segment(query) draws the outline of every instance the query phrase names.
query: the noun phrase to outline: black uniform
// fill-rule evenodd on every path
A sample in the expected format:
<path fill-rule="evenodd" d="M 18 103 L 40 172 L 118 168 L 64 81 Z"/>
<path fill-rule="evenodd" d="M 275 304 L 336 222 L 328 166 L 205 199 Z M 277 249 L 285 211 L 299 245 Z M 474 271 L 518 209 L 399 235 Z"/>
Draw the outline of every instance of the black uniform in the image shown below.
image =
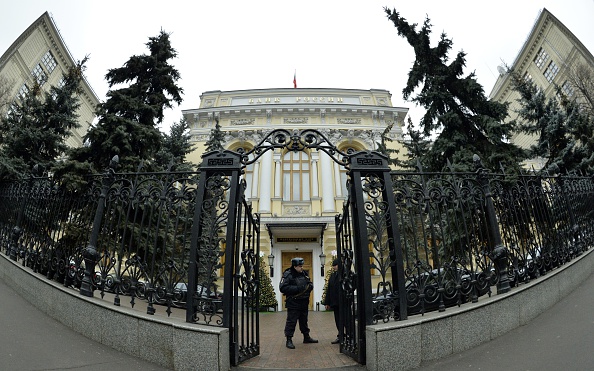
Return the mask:
<path fill-rule="evenodd" d="M 313 289 L 313 285 L 305 269 L 300 273 L 292 267 L 287 269 L 283 272 L 283 276 L 280 283 L 280 290 L 286 297 L 287 318 L 284 332 L 286 337 L 292 337 L 294 333 L 297 322 L 299 322 L 299 327 L 305 338 L 309 338 L 308 317 L 309 299 L 310 293 Z"/>

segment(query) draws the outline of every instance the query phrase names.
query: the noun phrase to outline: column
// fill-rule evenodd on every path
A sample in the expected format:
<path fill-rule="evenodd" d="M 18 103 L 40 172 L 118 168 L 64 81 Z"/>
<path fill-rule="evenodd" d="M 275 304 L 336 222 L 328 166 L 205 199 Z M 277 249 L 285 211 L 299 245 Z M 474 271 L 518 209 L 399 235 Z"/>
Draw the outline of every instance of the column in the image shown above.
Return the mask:
<path fill-rule="evenodd" d="M 333 187 L 332 174 L 333 176 L 332 167 L 332 160 L 326 153 L 322 152 L 320 154 L 320 162 L 322 178 L 322 202 L 323 212 L 336 212 L 335 205 Z"/>
<path fill-rule="evenodd" d="M 264 184 L 270 184 L 272 177 L 271 171 L 272 165 L 272 153 L 269 149 L 261 158 L 262 166 L 261 173 L 261 179 Z M 263 187 L 260 189 L 259 210 L 260 213 L 267 213 L 271 212 L 271 196 L 270 187 Z"/>
<path fill-rule="evenodd" d="M 332 164 L 334 171 L 334 175 L 335 183 L 334 181 L 335 189 L 335 193 L 337 197 L 342 197 L 342 183 L 341 185 L 342 180 L 340 176 L 340 165 L 337 164 L 333 162 Z"/>
<path fill-rule="evenodd" d="M 275 171 L 274 177 L 275 181 L 274 182 L 274 198 L 276 199 L 280 199 L 281 197 L 281 179 L 282 171 L 281 154 L 279 153 L 274 153 Z"/>
<path fill-rule="evenodd" d="M 253 165 L 252 178 L 251 194 L 247 195 L 249 199 L 250 198 L 257 197 L 258 193 L 259 179 L 259 167 L 260 161 L 256 161 Z"/>
<path fill-rule="evenodd" d="M 318 198 L 319 196 L 319 192 L 318 188 L 319 188 L 318 178 L 319 176 L 317 166 L 318 161 L 319 157 L 319 152 L 316 152 L 312 151 L 311 154 L 311 169 L 312 191 L 312 198 Z"/>

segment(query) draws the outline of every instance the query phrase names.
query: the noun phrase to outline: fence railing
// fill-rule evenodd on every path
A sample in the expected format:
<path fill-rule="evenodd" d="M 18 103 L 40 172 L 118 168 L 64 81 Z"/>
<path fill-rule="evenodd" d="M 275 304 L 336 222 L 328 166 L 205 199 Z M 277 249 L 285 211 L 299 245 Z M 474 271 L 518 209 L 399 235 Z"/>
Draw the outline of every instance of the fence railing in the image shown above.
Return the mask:
<path fill-rule="evenodd" d="M 594 181 L 590 176 L 488 173 L 482 170 L 469 173 L 392 172 L 391 176 L 402 250 L 408 315 L 419 314 L 479 300 L 481 296 L 492 294 L 494 285 L 500 285 L 502 280 L 512 287 L 529 281 L 569 261 L 590 247 L 593 239 Z M 0 183 L 0 250 L 37 273 L 84 292 L 85 271 L 91 291 L 114 293 L 114 305 L 119 305 L 121 298 L 146 305 L 147 314 L 155 314 L 155 306 L 160 305 L 169 313 L 173 307 L 186 307 L 190 240 L 192 232 L 198 173 L 142 173 L 120 174 L 112 171 L 90 178 L 85 189 L 71 189 L 51 178 L 34 174 L 22 181 Z M 373 273 L 379 276 L 379 283 L 374 289 L 374 322 L 399 319 L 397 284 L 391 276 L 392 259 L 387 248 L 375 250 L 373 246 L 387 246 L 370 242 L 369 246 Z M 210 300 L 209 310 L 223 311 L 218 276 L 221 263 L 204 265 L 211 271 L 198 271 L 200 286 L 195 294 L 201 302 Z M 220 325 L 220 321 L 208 321 L 212 325 Z"/>
<path fill-rule="evenodd" d="M 518 174 L 488 173 L 482 168 L 473 173 L 392 172 L 392 177 L 401 243 L 404 258 L 405 284 L 408 316 L 434 310 L 444 311 L 448 307 L 476 301 L 483 295 L 491 295 L 493 286 L 497 285 L 498 293 L 509 291 L 510 287 L 528 282 L 569 261 L 589 248 L 593 240 L 592 226 L 594 219 L 594 180 L 588 176 L 567 175 L 563 176 L 546 176 L 529 173 Z M 385 287 L 397 287 L 388 267 L 392 265 L 388 249 L 372 251 L 374 266 L 381 278 L 374 291 L 374 322 L 399 319 L 397 299 L 400 293 L 387 291 Z"/>

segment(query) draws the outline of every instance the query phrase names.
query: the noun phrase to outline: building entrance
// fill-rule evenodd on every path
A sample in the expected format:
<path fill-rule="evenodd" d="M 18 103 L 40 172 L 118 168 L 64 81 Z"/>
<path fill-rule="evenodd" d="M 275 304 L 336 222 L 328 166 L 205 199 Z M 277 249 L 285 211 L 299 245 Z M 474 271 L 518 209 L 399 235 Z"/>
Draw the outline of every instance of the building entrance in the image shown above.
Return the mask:
<path fill-rule="evenodd" d="M 314 285 L 314 287 L 319 284 L 324 284 L 320 282 L 316 282 L 312 270 L 312 252 L 298 251 L 283 251 L 282 254 L 282 265 L 281 278 L 283 272 L 287 269 L 291 267 L 291 260 L 296 257 L 300 257 L 304 259 L 304 270 L 306 270 L 311 280 Z M 309 306 L 309 310 L 313 310 L 313 290 L 310 294 Z M 282 305 L 281 307 L 284 312 L 285 308 L 285 301 L 283 295 L 282 300 Z"/>

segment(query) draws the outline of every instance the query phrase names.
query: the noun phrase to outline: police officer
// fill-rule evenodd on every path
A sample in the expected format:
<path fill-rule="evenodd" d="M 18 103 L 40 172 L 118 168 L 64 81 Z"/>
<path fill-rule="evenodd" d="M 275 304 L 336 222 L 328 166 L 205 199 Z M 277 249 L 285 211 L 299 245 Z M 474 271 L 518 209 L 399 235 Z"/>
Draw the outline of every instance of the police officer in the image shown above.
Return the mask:
<path fill-rule="evenodd" d="M 299 257 L 291 259 L 292 266 L 284 271 L 280 284 L 280 290 L 286 297 L 287 318 L 284 333 L 286 337 L 286 347 L 290 349 L 295 349 L 292 339 L 297 322 L 299 322 L 299 328 L 304 337 L 304 343 L 317 343 L 319 341 L 310 337 L 310 330 L 308 326 L 309 293 L 313 290 L 313 284 L 308 276 L 307 271 L 303 270 L 304 259 Z"/>

